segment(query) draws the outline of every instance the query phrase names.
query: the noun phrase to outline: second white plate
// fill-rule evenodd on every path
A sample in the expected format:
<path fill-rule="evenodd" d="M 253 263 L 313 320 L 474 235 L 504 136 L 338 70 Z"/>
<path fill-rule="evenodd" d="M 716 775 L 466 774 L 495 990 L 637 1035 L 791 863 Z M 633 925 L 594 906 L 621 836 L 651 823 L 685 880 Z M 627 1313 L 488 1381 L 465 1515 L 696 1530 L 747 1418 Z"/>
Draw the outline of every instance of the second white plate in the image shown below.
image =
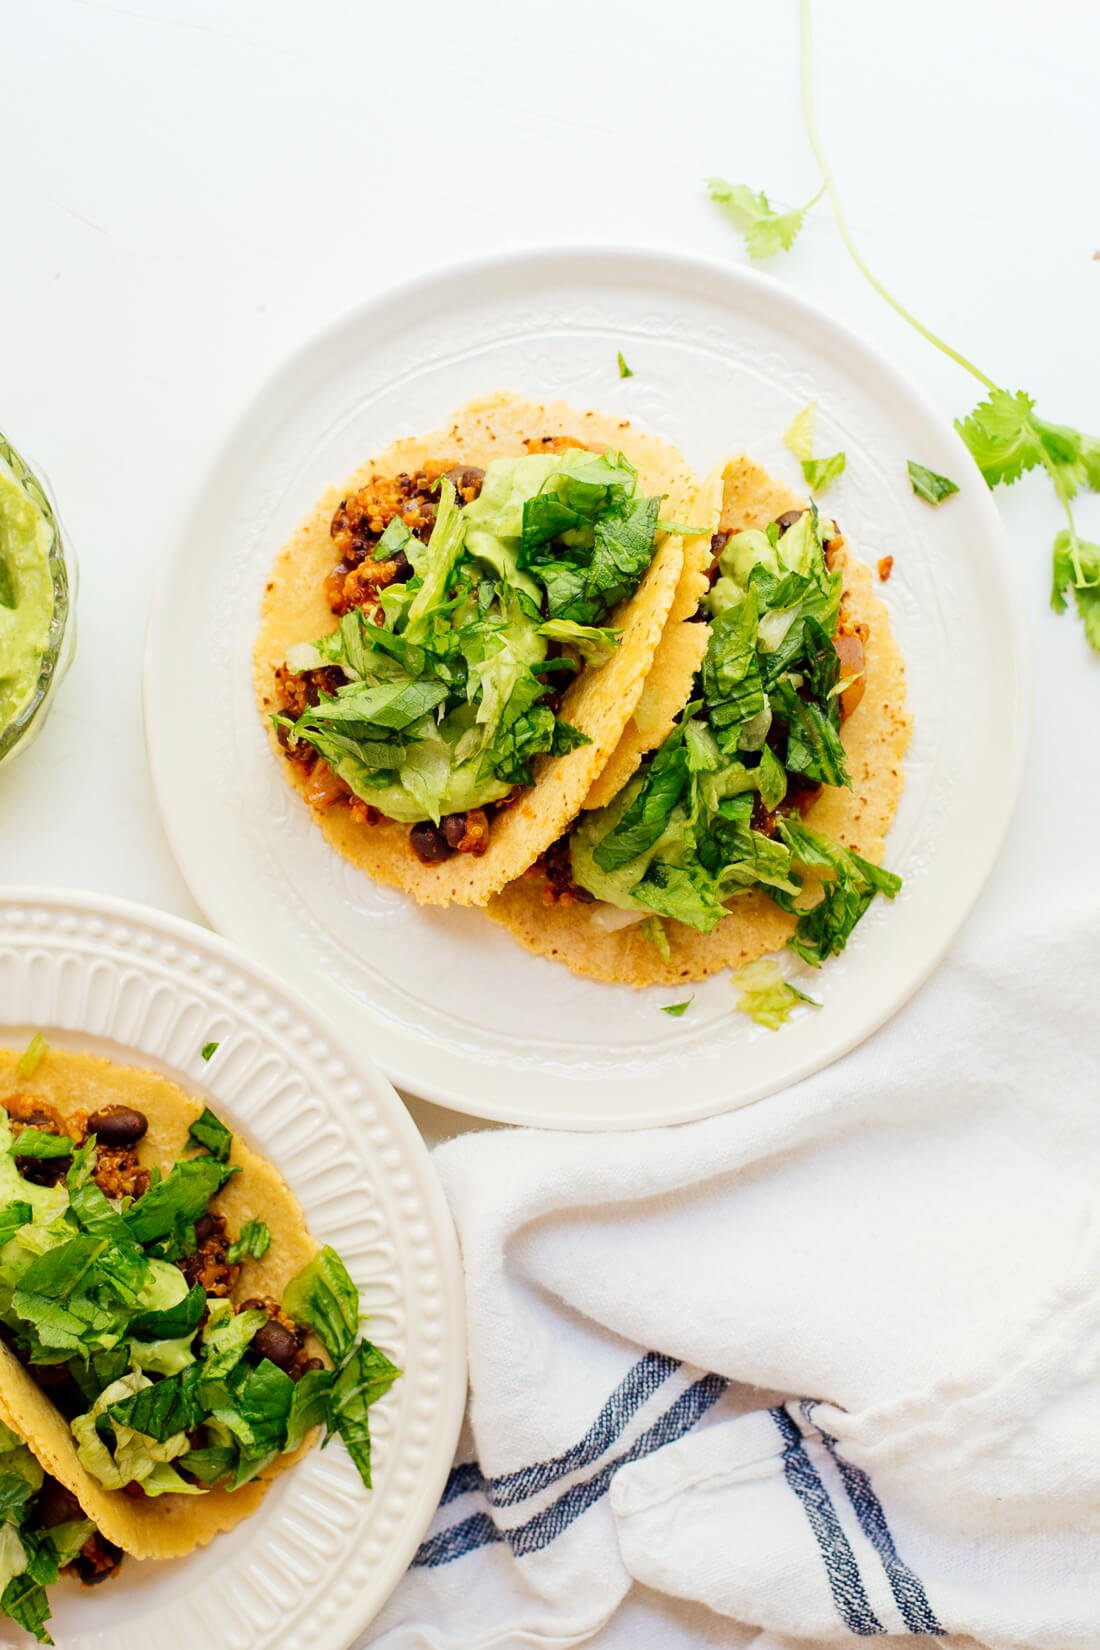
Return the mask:
<path fill-rule="evenodd" d="M 154 604 L 147 644 L 145 695 L 149 756 L 167 830 L 189 886 L 212 922 L 316 998 L 397 1082 L 419 1095 L 490 1119 L 577 1128 L 634 1127 L 689 1120 L 753 1100 L 825 1065 L 875 1030 L 925 979 L 968 912 L 998 852 L 1018 789 L 1026 738 L 1026 672 L 1015 609 L 1001 572 L 1004 530 L 956 433 L 889 365 L 832 320 L 760 274 L 652 253 L 595 250 L 517 256 L 444 272 L 357 311 L 304 348 L 262 389 L 201 488 Z M 816 399 L 819 451 L 846 451 L 848 469 L 828 500 L 862 557 L 895 557 L 886 597 L 906 657 L 916 730 L 887 861 L 906 881 L 895 903 L 876 902 L 844 955 L 812 979 L 824 1007 L 771 1034 L 734 1012 L 728 975 L 702 983 L 682 1019 L 659 1011 L 687 991 L 605 987 L 528 954 L 477 912 L 429 910 L 372 883 L 331 851 L 277 768 L 253 702 L 249 665 L 263 581 L 279 546 L 322 491 L 397 436 L 435 427 L 464 399 L 499 387 L 617 411 L 677 442 L 700 470 L 737 447 L 797 481 L 780 437 L 797 409 Z M 914 500 L 905 471 L 909 457 L 957 479 L 961 492 L 939 511 Z M 620 381 L 615 358 L 621 349 L 635 375 Z"/>

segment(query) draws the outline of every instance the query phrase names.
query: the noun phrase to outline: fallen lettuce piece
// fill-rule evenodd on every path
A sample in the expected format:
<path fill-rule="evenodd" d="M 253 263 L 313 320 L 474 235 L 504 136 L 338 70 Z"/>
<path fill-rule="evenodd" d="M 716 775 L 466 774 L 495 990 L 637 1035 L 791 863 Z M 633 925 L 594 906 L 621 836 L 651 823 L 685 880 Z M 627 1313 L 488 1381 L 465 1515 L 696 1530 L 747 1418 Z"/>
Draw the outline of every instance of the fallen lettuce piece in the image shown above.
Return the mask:
<path fill-rule="evenodd" d="M 783 436 L 784 442 L 795 458 L 801 462 L 812 458 L 814 421 L 816 402 L 812 400 L 795 415 Z"/>
<path fill-rule="evenodd" d="M 839 452 L 826 458 L 804 460 L 801 466 L 804 478 L 812 491 L 821 494 L 843 473 L 846 466 L 846 456 L 844 452 Z"/>
<path fill-rule="evenodd" d="M 627 364 L 621 351 L 618 351 L 617 360 L 619 376 L 622 380 L 633 376 L 633 371 Z"/>
<path fill-rule="evenodd" d="M 738 994 L 737 1007 L 758 1024 L 774 1031 L 784 1025 L 800 1002 L 816 1007 L 821 1007 L 820 1002 L 803 992 L 783 976 L 778 963 L 773 959 L 763 958 L 740 967 L 732 976 L 732 982 Z"/>
<path fill-rule="evenodd" d="M 204 1062 L 209 1062 L 220 1046 L 217 1041 L 209 1041 L 202 1046 L 200 1051 L 201 1057 Z"/>
<path fill-rule="evenodd" d="M 682 1017 L 691 1004 L 694 1000 L 694 994 L 690 998 L 681 1002 L 662 1006 L 661 1011 L 667 1015 L 677 1018 Z"/>
<path fill-rule="evenodd" d="M 959 491 L 958 485 L 948 478 L 921 465 L 913 460 L 908 460 L 907 467 L 913 493 L 933 506 Z"/>

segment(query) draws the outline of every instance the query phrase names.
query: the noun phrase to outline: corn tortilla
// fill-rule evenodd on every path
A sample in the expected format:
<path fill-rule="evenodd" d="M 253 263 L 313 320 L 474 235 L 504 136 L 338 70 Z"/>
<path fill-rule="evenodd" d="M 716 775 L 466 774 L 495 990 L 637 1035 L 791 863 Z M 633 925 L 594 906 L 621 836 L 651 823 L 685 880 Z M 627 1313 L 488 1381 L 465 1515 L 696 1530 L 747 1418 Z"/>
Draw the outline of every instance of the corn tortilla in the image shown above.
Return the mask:
<path fill-rule="evenodd" d="M 676 507 L 690 512 L 690 525 L 700 525 L 702 533 L 684 538 L 684 562 L 672 607 L 639 700 L 617 746 L 583 802 L 585 810 L 606 806 L 631 778 L 646 753 L 657 748 L 670 733 L 689 696 L 694 677 L 701 664 L 710 637 L 710 625 L 693 620 L 708 585 L 707 572 L 711 558 L 710 539 L 717 528 L 722 506 L 723 475 L 721 465 L 715 467 L 692 501 L 666 502 L 667 519 L 677 520 Z"/>
<path fill-rule="evenodd" d="M 506 926 L 520 943 L 539 955 L 563 962 L 576 973 L 601 981 L 638 987 L 696 981 L 727 968 L 735 968 L 785 946 L 797 919 L 779 909 L 763 892 L 754 889 L 736 900 L 729 914 L 708 936 L 674 920 L 663 923 L 671 951 L 667 962 L 636 924 L 610 932 L 600 929 L 591 904 L 544 904 L 542 878 L 534 875 L 514 881 L 488 904 L 487 915 Z M 905 667 L 884 605 L 875 592 L 872 570 L 843 550 L 844 587 L 849 614 L 869 625 L 864 698 L 841 728 L 852 781 L 851 789 L 829 788 L 808 813 L 808 823 L 877 863 L 884 857 L 886 835 L 897 808 L 904 782 L 902 763 L 912 729 L 905 703 Z M 734 531 L 763 526 L 786 511 L 806 504 L 744 455 L 724 464 L 721 526 Z"/>
<path fill-rule="evenodd" d="M 106 1538 L 136 1558 L 180 1557 L 234 1526 L 257 1508 L 270 1482 L 302 1453 L 280 1457 L 258 1480 L 234 1492 L 216 1488 L 200 1496 L 169 1495 L 138 1499 L 104 1487 L 81 1465 L 67 1421 L 9 1349 L 0 1343 L 0 1420 L 25 1439 L 42 1466 L 76 1496 L 84 1511 Z M 43 1099 L 65 1116 L 115 1103 L 132 1106 L 145 1114 L 150 1127 L 138 1150 L 142 1165 L 167 1171 L 184 1152 L 188 1130 L 203 1106 L 167 1079 L 151 1071 L 116 1064 L 101 1057 L 51 1048 L 30 1078 L 18 1076 L 19 1051 L 0 1049 L 0 1102 L 16 1092 Z M 215 1206 L 235 1235 L 247 1219 L 264 1220 L 274 1237 L 265 1257 L 245 1260 L 235 1294 L 241 1299 L 267 1295 L 278 1299 L 290 1278 L 318 1252 L 295 1198 L 275 1168 L 251 1151 L 234 1133 L 231 1160 L 242 1167 L 218 1195 Z"/>
<path fill-rule="evenodd" d="M 357 823 L 340 803 L 315 814 L 327 838 L 336 850 L 377 880 L 399 887 L 426 904 L 480 904 L 528 867 L 568 826 L 615 748 L 640 696 L 680 582 L 684 553 L 680 537 L 671 534 L 662 540 L 636 593 L 610 620 L 623 634 L 614 656 L 601 668 L 584 670 L 565 694 L 560 715 L 592 741 L 560 757 L 544 759 L 534 786 L 494 819 L 489 848 L 484 855 L 457 854 L 438 865 L 422 865 L 409 847 L 407 824 L 384 822 L 371 826 Z M 332 630 L 336 622 L 323 594 L 322 581 L 334 562 L 329 523 L 342 499 L 377 475 L 413 471 L 430 460 L 451 460 L 484 467 L 494 458 L 523 455 L 525 438 L 568 434 L 593 447 L 621 450 L 638 469 L 640 493 L 665 495 L 686 511 L 694 500 L 697 482 L 681 453 L 669 444 L 605 414 L 574 411 L 564 403 L 538 404 L 503 391 L 461 407 L 448 429 L 398 441 L 351 476 L 342 487 L 330 489 L 278 555 L 264 594 L 261 628 L 254 651 L 254 688 L 280 764 L 290 784 L 304 793 L 309 777 L 284 757 L 268 718 L 277 705 L 272 676 L 292 643 L 312 640 Z"/>

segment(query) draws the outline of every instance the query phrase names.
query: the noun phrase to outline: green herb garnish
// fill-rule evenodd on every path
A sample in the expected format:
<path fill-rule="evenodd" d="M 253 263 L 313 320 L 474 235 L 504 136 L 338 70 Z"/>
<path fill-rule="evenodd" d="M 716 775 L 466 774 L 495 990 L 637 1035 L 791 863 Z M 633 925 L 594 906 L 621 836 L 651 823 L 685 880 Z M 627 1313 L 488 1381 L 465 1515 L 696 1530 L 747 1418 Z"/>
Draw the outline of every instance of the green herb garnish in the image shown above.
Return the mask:
<path fill-rule="evenodd" d="M 633 371 L 627 364 L 621 351 L 619 351 L 617 357 L 619 376 L 622 380 L 634 376 Z"/>
<path fill-rule="evenodd" d="M 1100 547 L 1079 537 L 1071 503 L 1081 487 L 1100 492 L 1100 438 L 1067 426 L 1050 423 L 1035 414 L 1033 400 L 1025 391 L 1004 389 L 965 356 L 929 329 L 885 287 L 863 258 L 853 239 L 817 128 L 812 86 L 812 26 L 809 0 L 800 0 L 802 101 L 806 129 L 823 181 L 818 197 L 827 192 L 840 236 L 856 267 L 883 300 L 915 331 L 984 386 L 985 396 L 956 426 L 990 488 L 1014 483 L 1025 472 L 1041 466 L 1047 473 L 1066 520 L 1053 545 L 1052 609 L 1061 614 L 1072 597 L 1090 644 L 1100 652 Z M 769 228 L 768 219 L 774 217 L 764 195 L 754 196 L 744 185 L 732 190 L 718 180 L 709 180 L 710 193 L 726 207 L 754 257 L 790 248 L 811 202 Z M 951 486 L 933 498 L 918 485 L 914 470 L 933 475 L 910 463 L 914 492 L 934 504 L 956 488 Z M 763 213 L 763 228 L 753 245 L 755 216 L 750 203 Z M 940 486 L 948 478 L 934 477 Z"/>
<path fill-rule="evenodd" d="M 711 197 L 723 210 L 743 236 L 746 248 L 752 258 L 759 260 L 767 258 L 782 250 L 789 250 L 802 227 L 805 215 L 822 196 L 824 188 L 800 207 L 781 212 L 774 210 L 764 192 L 754 193 L 747 185 L 730 183 L 719 177 L 707 179 L 707 187 Z"/>
<path fill-rule="evenodd" d="M 204 1062 L 208 1062 L 221 1045 L 216 1041 L 209 1041 L 203 1045 L 200 1053 Z"/>
<path fill-rule="evenodd" d="M 909 459 L 907 466 L 913 493 L 932 505 L 937 505 L 949 496 L 958 492 L 958 486 L 949 478 L 939 474 Z"/>

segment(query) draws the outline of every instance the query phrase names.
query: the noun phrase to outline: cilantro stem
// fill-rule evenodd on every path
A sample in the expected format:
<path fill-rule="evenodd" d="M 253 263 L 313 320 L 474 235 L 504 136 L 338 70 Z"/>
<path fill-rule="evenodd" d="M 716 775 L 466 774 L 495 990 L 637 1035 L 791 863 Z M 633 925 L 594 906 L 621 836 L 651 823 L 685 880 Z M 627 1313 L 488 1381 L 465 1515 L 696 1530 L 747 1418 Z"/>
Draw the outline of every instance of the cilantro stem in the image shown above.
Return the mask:
<path fill-rule="evenodd" d="M 847 250 L 861 273 L 881 298 L 912 327 L 942 353 L 955 362 L 990 390 L 999 387 L 971 361 L 928 329 L 898 300 L 891 294 L 863 259 L 854 241 L 843 210 L 835 179 L 826 157 L 817 125 L 813 93 L 812 64 L 812 25 L 810 0 L 800 0 L 801 38 L 801 85 L 803 112 L 807 133 L 823 182 L 823 190 L 827 191 L 837 226 Z"/>

